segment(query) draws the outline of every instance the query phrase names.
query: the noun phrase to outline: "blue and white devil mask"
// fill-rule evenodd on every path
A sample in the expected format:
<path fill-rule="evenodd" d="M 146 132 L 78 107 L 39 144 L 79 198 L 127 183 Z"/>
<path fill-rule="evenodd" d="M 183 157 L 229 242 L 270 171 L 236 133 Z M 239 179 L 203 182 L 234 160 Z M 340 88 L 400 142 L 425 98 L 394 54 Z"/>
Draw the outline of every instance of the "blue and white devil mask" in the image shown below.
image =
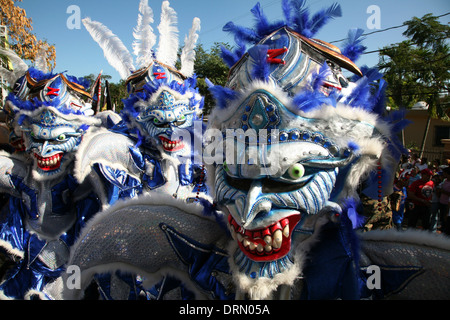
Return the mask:
<path fill-rule="evenodd" d="M 153 11 L 148 4 L 148 0 L 140 0 L 138 22 L 134 30 L 133 52 L 136 56 L 135 60 L 119 38 L 101 23 L 87 18 L 83 19 L 83 23 L 87 30 L 102 49 L 108 62 L 118 71 L 122 79 L 126 81 L 129 96 L 124 102 L 123 116 L 131 132 L 136 129 L 141 142 L 156 146 L 162 154 L 171 157 L 190 155 L 191 151 L 187 146 L 190 142 L 182 137 L 188 137 L 188 130 L 192 130 L 193 122 L 200 115 L 203 104 L 203 99 L 196 88 L 196 79 L 194 74 L 195 48 L 200 28 L 200 19 L 194 18 L 189 34 L 185 37 L 185 41 L 181 54 L 179 71 L 175 66 L 178 59 L 179 40 L 178 39 L 177 14 L 174 9 L 170 7 L 169 1 L 163 1 L 161 9 L 161 20 L 158 26 L 159 36 L 159 42 L 157 48 L 153 49 L 157 41 L 157 37 L 151 25 L 154 20 Z"/>
<path fill-rule="evenodd" d="M 307 23 L 302 25 L 310 32 L 312 20 L 317 22 L 319 16 L 309 21 L 302 18 L 297 6 L 284 6 L 287 22 L 269 24 L 258 4 L 251 10 L 257 19 L 256 27 L 243 33 L 244 28 L 228 23 L 226 29 L 233 32 L 242 43 L 251 44 L 247 52 L 224 52 L 225 59 L 234 63 L 226 87 L 214 86 L 210 88 L 217 101 L 217 106 L 209 116 L 208 129 L 212 137 L 205 149 L 213 165 L 207 168 L 218 208 L 228 215 L 229 229 L 235 244 L 231 249 L 231 264 L 237 281 L 244 291 L 252 292 L 256 285 L 264 293 L 263 287 L 291 283 L 298 274 L 301 263 L 295 253 L 297 235 L 304 233 L 308 219 L 329 212 L 341 215 L 346 199 L 357 198 L 357 186 L 373 174 L 376 178 L 371 196 L 391 194 L 392 174 L 399 155 L 392 123 L 382 118 L 381 100 L 384 84 L 379 73 L 372 70 L 361 77 L 362 73 L 353 62 L 332 45 L 306 37 L 296 19 Z M 353 72 L 358 80 L 350 85 L 342 76 L 340 66 Z M 325 12 L 332 14 L 340 13 L 339 6 L 333 6 Z"/>
<path fill-rule="evenodd" d="M 27 74 L 30 90 L 25 101 L 16 100 L 16 106 L 20 110 L 15 117 L 24 134 L 26 150 L 34 160 L 33 177 L 39 180 L 53 179 L 62 175 L 73 161 L 75 153 L 85 133 L 91 125 L 99 126 L 102 120 L 90 117 L 93 113 L 92 107 L 89 101 L 91 97 L 84 86 L 76 82 L 75 78 L 67 77 L 63 74 L 51 75 L 39 81 L 34 80 L 28 72 Z"/>
<path fill-rule="evenodd" d="M 153 76 L 147 76 L 142 78 L 145 83 L 141 84 L 136 82 L 136 78 L 131 79 L 128 86 L 133 88 L 132 92 L 129 98 L 124 101 L 124 113 L 131 128 L 138 128 L 141 136 L 149 143 L 155 145 L 164 154 L 174 157 L 180 155 L 191 155 L 191 139 L 193 132 L 193 128 L 194 120 L 198 120 L 201 114 L 201 109 L 203 105 L 203 98 L 195 87 L 196 79 L 192 77 L 185 80 L 177 79 L 178 73 L 163 67 L 158 62 L 154 61 L 150 67 L 153 69 Z M 145 72 L 148 74 L 148 68 Z M 141 87 L 138 91 L 135 89 Z"/>

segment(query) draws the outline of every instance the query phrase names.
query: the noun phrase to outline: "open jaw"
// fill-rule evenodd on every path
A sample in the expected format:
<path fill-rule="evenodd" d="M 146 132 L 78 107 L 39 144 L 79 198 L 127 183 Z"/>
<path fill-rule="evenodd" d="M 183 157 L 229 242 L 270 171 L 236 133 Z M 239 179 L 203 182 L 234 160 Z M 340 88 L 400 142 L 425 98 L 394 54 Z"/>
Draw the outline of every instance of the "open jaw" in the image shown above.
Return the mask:
<path fill-rule="evenodd" d="M 25 143 L 24 145 L 24 140 L 22 138 L 18 138 L 11 141 L 10 144 L 17 152 L 22 152 L 26 150 Z"/>
<path fill-rule="evenodd" d="M 172 152 L 178 151 L 183 149 L 184 148 L 184 144 L 182 140 L 173 141 L 163 136 L 159 136 L 158 138 L 159 138 L 163 147 L 165 151 Z"/>
<path fill-rule="evenodd" d="M 46 171 L 50 171 L 58 169 L 61 165 L 61 160 L 63 156 L 63 153 L 58 153 L 48 157 L 42 157 L 35 153 L 34 154 L 35 159 L 36 157 L 38 167 L 43 170 Z"/>
<path fill-rule="evenodd" d="M 288 254 L 291 248 L 291 242 L 292 232 L 299 221 L 301 217 L 300 213 L 283 218 L 277 222 L 270 225 L 264 228 L 252 230 L 246 230 L 239 226 L 230 213 L 228 216 L 229 227 L 233 237 L 237 242 L 241 251 L 247 255 L 251 259 L 255 261 L 273 261 L 281 258 Z"/>

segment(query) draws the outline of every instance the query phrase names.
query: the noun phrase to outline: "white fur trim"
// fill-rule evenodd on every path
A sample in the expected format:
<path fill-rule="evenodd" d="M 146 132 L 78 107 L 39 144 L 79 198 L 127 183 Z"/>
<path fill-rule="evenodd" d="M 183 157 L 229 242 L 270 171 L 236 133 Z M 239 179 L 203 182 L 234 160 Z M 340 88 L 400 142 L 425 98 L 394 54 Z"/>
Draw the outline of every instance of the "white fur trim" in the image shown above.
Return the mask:
<path fill-rule="evenodd" d="M 358 233 L 359 238 L 363 241 L 395 242 L 400 243 L 406 243 L 415 245 L 419 245 L 436 248 L 444 250 L 450 251 L 450 237 L 443 235 L 434 233 L 424 230 L 411 229 L 403 231 L 399 231 L 394 229 L 387 230 L 375 230 L 368 232 Z"/>
<path fill-rule="evenodd" d="M 16 258 L 23 259 L 24 257 L 24 251 L 15 248 L 14 249 L 10 243 L 3 240 L 0 240 L 0 247 L 4 248 L 8 254 L 9 254 L 15 257 Z"/>
<path fill-rule="evenodd" d="M 231 240 L 228 250 L 229 254 L 229 263 L 234 283 L 237 285 L 238 290 L 247 294 L 251 300 L 263 300 L 272 299 L 272 294 L 279 286 L 284 285 L 291 286 L 301 273 L 300 266 L 302 264 L 297 262 L 302 260 L 302 253 L 296 253 L 295 261 L 292 267 L 281 273 L 276 274 L 272 279 L 264 277 L 252 279 L 245 274 L 240 272 L 238 266 L 234 263 L 233 254 L 236 250 L 240 250 L 236 242 Z"/>

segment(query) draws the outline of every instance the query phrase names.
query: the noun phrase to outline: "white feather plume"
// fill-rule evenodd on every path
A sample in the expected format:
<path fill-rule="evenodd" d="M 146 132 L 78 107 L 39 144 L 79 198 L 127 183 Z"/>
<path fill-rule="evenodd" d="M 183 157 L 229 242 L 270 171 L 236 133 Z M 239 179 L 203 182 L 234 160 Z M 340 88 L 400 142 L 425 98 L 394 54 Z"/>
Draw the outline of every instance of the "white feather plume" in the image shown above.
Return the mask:
<path fill-rule="evenodd" d="M 158 28 L 160 36 L 158 48 L 156 57 L 158 61 L 170 66 L 174 67 L 177 60 L 177 55 L 179 43 L 178 35 L 177 20 L 177 14 L 175 10 L 170 7 L 169 1 L 164 1 L 162 4 L 161 20 Z"/>
<path fill-rule="evenodd" d="M 13 50 L 9 49 L 0 48 L 0 55 L 5 56 L 9 59 L 13 67 L 13 70 L 9 70 L 3 67 L 0 67 L 0 75 L 6 79 L 11 86 L 28 70 L 28 66 Z"/>
<path fill-rule="evenodd" d="M 135 69 L 133 63 L 133 58 L 128 50 L 119 38 L 110 30 L 100 22 L 93 21 L 89 18 L 82 19 L 82 22 L 91 36 L 99 45 L 102 49 L 109 64 L 118 71 L 122 79 L 126 79 L 131 73 Z"/>
<path fill-rule="evenodd" d="M 46 45 L 42 46 L 44 47 L 39 48 L 35 60 L 35 68 L 45 73 L 48 73 L 49 71 L 47 61 L 47 52 L 48 46 Z"/>
<path fill-rule="evenodd" d="M 156 36 L 153 31 L 151 25 L 154 21 L 154 16 L 153 11 L 148 4 L 148 0 L 141 0 L 139 6 L 139 12 L 137 24 L 136 28 L 134 30 L 133 35 L 135 39 L 133 43 L 133 51 L 137 58 L 136 60 L 136 64 L 138 68 L 146 66 L 152 61 L 152 49 L 156 42 Z"/>
<path fill-rule="evenodd" d="M 189 35 L 185 37 L 185 44 L 181 54 L 181 67 L 180 71 L 183 75 L 187 77 L 191 77 L 194 72 L 195 52 L 195 48 L 197 41 L 199 37 L 198 33 L 200 29 L 200 19 L 196 17 L 193 20 L 192 26 L 189 32 Z"/>

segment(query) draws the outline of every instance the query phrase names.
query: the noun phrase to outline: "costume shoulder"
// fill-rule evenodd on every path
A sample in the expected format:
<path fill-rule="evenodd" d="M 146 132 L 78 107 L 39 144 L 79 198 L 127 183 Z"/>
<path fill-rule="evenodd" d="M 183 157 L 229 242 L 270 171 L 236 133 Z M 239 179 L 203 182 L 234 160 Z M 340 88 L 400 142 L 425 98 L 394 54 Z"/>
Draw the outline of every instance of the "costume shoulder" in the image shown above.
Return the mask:
<path fill-rule="evenodd" d="M 77 241 L 72 248 L 68 265 L 75 265 L 79 267 L 81 272 L 81 290 L 71 290 L 64 288 L 63 299 L 79 299 L 95 274 L 112 273 L 119 271 L 123 273 L 136 273 L 147 279 L 146 286 L 152 287 L 167 275 L 174 275 L 189 285 L 197 275 L 188 276 L 192 270 L 198 268 L 202 269 L 211 267 L 210 273 L 218 263 L 223 263 L 227 258 L 225 251 L 215 246 L 226 234 L 213 218 L 204 216 L 202 212 L 203 208 L 198 204 L 191 204 L 175 199 L 169 195 L 160 194 L 156 196 L 146 195 L 130 200 L 120 201 L 106 210 L 98 214 L 86 225 Z"/>
<path fill-rule="evenodd" d="M 113 169 L 123 170 L 133 177 L 138 178 L 140 171 L 133 158 L 129 148 L 134 148 L 135 142 L 127 136 L 117 133 L 112 132 L 104 128 L 101 128 L 85 136 L 77 152 L 74 170 L 76 179 L 81 183 L 91 171 L 94 164 L 100 164 L 105 165 Z"/>
<path fill-rule="evenodd" d="M 15 187 L 13 180 L 19 178 L 17 179 L 22 179 L 26 176 L 28 171 L 28 167 L 26 163 L 26 158 L 21 156 L 7 153 L 8 152 L 0 151 L 0 192 L 7 193 L 14 196 L 18 196 L 18 192 Z"/>
<path fill-rule="evenodd" d="M 411 299 L 448 299 L 450 292 L 450 280 L 448 276 L 448 270 L 450 270 L 450 239 L 442 235 L 414 229 L 403 231 L 391 230 L 375 230 L 360 234 L 361 244 L 361 250 L 360 265 L 362 269 L 369 272 L 365 273 L 368 278 L 377 271 L 380 279 L 378 287 L 375 279 L 373 282 L 371 295 L 376 298 Z"/>

